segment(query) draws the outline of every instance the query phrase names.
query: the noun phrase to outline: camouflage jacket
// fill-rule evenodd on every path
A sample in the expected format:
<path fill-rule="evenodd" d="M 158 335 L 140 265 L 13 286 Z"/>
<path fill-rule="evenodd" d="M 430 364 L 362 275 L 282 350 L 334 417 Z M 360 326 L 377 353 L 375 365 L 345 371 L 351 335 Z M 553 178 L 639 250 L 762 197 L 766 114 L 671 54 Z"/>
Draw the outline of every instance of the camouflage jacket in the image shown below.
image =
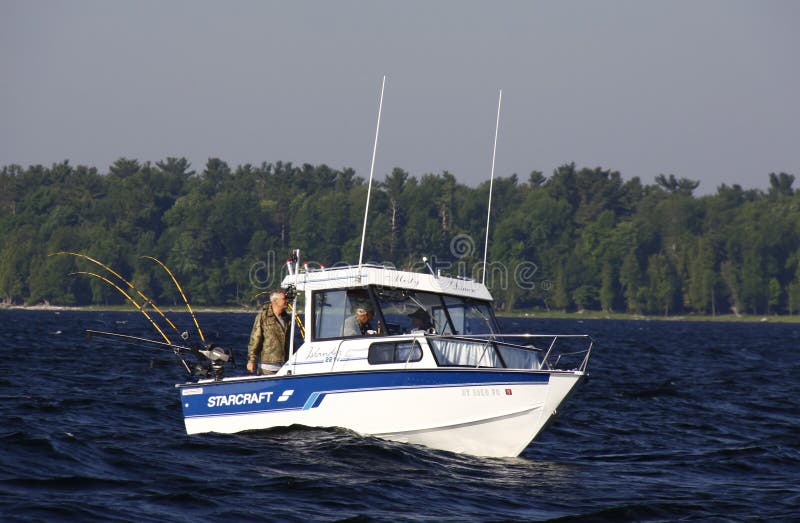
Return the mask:
<path fill-rule="evenodd" d="M 286 361 L 288 353 L 288 338 L 287 332 L 291 318 L 286 312 L 281 316 L 284 321 L 284 327 L 277 319 L 272 309 L 271 304 L 267 303 L 256 317 L 253 326 L 248 347 L 248 362 L 267 363 L 276 363 L 281 364 Z"/>

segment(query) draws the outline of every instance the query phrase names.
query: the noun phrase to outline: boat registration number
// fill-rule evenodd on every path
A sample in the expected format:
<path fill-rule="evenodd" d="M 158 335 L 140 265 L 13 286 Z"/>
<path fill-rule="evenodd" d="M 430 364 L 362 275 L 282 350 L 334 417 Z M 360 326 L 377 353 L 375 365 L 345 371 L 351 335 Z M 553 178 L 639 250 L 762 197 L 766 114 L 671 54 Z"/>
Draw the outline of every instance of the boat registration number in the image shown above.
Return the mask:
<path fill-rule="evenodd" d="M 512 389 L 508 388 L 504 389 L 492 387 L 482 387 L 478 388 L 466 388 L 462 389 L 462 397 L 494 397 L 508 395 L 512 395 Z"/>

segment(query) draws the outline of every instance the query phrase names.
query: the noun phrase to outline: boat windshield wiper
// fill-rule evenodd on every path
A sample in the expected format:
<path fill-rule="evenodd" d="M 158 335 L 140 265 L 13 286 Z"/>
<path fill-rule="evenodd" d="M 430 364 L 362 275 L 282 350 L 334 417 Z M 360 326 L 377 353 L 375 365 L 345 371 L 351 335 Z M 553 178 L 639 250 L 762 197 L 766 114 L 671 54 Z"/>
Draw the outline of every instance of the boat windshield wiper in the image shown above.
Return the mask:
<path fill-rule="evenodd" d="M 495 331 L 489 318 L 486 314 L 481 308 L 478 304 L 471 300 L 465 300 L 465 303 L 469 305 L 470 309 L 476 312 L 483 320 L 487 327 L 487 333 L 491 335 L 491 339 L 494 340 L 496 335 L 500 333 L 495 332 Z"/>
<path fill-rule="evenodd" d="M 413 293 L 408 294 L 408 299 L 412 301 L 417 306 L 428 314 L 428 318 L 430 322 L 430 327 L 434 330 L 431 332 L 437 333 L 436 326 L 436 321 L 432 314 L 427 313 L 427 309 L 423 303 L 417 299 Z"/>

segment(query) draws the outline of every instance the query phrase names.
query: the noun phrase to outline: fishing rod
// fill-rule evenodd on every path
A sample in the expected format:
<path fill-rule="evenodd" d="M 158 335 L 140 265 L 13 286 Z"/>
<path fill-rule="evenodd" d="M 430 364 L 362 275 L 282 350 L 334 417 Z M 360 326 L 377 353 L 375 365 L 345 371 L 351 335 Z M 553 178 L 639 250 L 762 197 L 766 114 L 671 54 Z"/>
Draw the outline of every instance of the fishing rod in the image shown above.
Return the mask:
<path fill-rule="evenodd" d="M 155 303 L 155 302 L 143 293 L 132 283 L 115 271 L 109 266 L 85 254 L 66 251 L 60 251 L 47 255 L 50 256 L 65 254 L 83 258 L 103 268 L 115 276 L 120 280 L 127 284 L 129 288 L 136 291 L 141 298 L 157 312 L 169 325 L 176 333 L 181 334 L 175 325 L 161 310 Z"/>
<path fill-rule="evenodd" d="M 151 344 L 165 349 L 169 348 L 180 360 L 189 375 L 199 378 L 213 377 L 217 381 L 221 380 L 224 374 L 224 363 L 230 362 L 235 367 L 235 361 L 232 351 L 211 344 L 200 347 L 188 346 L 162 342 L 141 337 L 123 334 L 92 330 L 85 330 L 90 339 L 94 336 L 110 338 L 118 338 Z M 192 354 L 198 360 L 191 368 L 183 356 L 184 352 Z"/>
<path fill-rule="evenodd" d="M 149 314 L 123 289 L 107 278 L 92 272 L 82 271 L 77 271 L 69 274 L 71 275 L 84 274 L 98 278 L 104 281 L 113 287 L 118 291 L 144 315 L 150 322 L 153 326 L 166 341 L 170 345 L 172 342 L 155 322 Z"/>
<path fill-rule="evenodd" d="M 202 342 L 205 343 L 205 338 L 194 313 L 182 288 L 170 269 L 165 264 L 155 257 L 149 256 L 142 256 L 140 257 L 150 259 L 158 263 L 168 274 L 177 288 L 189 312 L 201 339 Z"/>
<path fill-rule="evenodd" d="M 235 361 L 231 351 L 207 343 L 195 315 L 181 286 L 169 268 L 158 259 L 148 256 L 142 256 L 158 262 L 169 275 L 180 293 L 190 313 L 201 339 L 203 343 L 193 347 L 177 345 L 173 343 L 144 307 L 119 285 L 108 278 L 97 273 L 86 271 L 78 271 L 70 273 L 71 275 L 82 274 L 97 278 L 110 285 L 126 298 L 137 310 L 143 314 L 165 341 L 161 342 L 140 337 L 97 331 L 86 330 L 87 334 L 92 334 L 138 341 L 171 348 L 178 357 L 186 370 L 192 376 L 198 378 L 207 378 L 211 376 L 216 380 L 221 380 L 224 374 L 224 364 L 230 361 L 235 368 Z M 175 325 L 152 300 L 143 293 L 132 283 L 107 265 L 91 257 L 84 254 L 65 251 L 60 251 L 49 255 L 67 254 L 85 259 L 101 267 L 126 284 L 130 289 L 135 290 L 142 299 L 161 315 L 175 332 L 179 332 Z M 197 363 L 191 368 L 182 355 L 185 350 L 196 356 Z M 188 340 L 188 333 L 184 332 L 179 334 L 184 341 Z"/>
<path fill-rule="evenodd" d="M 93 330 L 88 328 L 85 332 L 86 332 L 90 339 L 95 335 L 99 335 L 127 339 L 144 342 L 165 347 L 169 347 L 179 351 L 185 350 L 191 352 L 198 349 L 189 346 L 179 345 L 172 343 L 168 343 L 137 336 Z"/>
<path fill-rule="evenodd" d="M 192 372 L 190 367 L 182 356 L 182 352 L 184 351 L 194 352 L 194 348 L 186 347 L 135 336 L 91 330 L 86 330 L 87 338 L 91 340 L 94 336 L 105 337 L 122 338 L 125 340 L 134 340 L 137 342 L 144 342 L 150 344 L 156 345 L 160 348 L 167 350 L 167 348 L 171 348 L 173 353 L 178 357 L 186 370 L 190 375 Z M 122 343 L 139 347 L 138 344 L 131 341 L 123 341 Z"/>
<path fill-rule="evenodd" d="M 294 314 L 295 319 L 297 324 L 300 329 L 300 333 L 302 338 L 305 340 L 306 337 L 305 332 L 305 327 L 302 321 L 299 316 L 300 315 Z M 289 309 L 294 313 L 295 309 L 295 306 L 291 304 L 288 304 Z"/>

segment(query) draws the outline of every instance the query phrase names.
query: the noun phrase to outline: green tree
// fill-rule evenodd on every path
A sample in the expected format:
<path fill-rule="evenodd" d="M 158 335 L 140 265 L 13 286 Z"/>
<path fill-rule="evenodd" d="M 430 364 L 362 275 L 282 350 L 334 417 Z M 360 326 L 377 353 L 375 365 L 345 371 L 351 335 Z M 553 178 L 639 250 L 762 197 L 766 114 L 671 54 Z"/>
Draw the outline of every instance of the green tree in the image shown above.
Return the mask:
<path fill-rule="evenodd" d="M 668 177 L 663 174 L 659 174 L 655 179 L 656 183 L 661 187 L 671 193 L 684 194 L 682 195 L 690 196 L 699 185 L 699 181 L 696 181 L 685 178 L 677 179 L 672 173 Z"/>
<path fill-rule="evenodd" d="M 789 315 L 796 314 L 800 309 L 800 281 L 795 281 L 791 282 L 788 286 L 787 291 L 787 305 Z"/>
<path fill-rule="evenodd" d="M 126 178 L 134 175 L 140 170 L 141 166 L 138 160 L 123 158 L 119 158 L 109 167 L 109 175 L 118 178 Z"/>
<path fill-rule="evenodd" d="M 352 169 L 278 162 L 231 167 L 219 158 L 210 158 L 199 175 L 185 158 L 169 157 L 153 164 L 123 157 L 112 163 L 106 176 L 91 167 L 61 162 L 48 166 L 7 166 L 0 169 L 0 299 L 6 302 L 123 303 L 123 296 L 101 280 L 87 276 L 66 277 L 73 271 L 102 271 L 82 258 L 47 256 L 56 251 L 83 252 L 108 264 L 158 299 L 176 300 L 177 294 L 167 273 L 142 255 L 153 255 L 167 263 L 197 303 L 241 303 L 260 290 L 250 279 L 250 268 L 263 260 L 281 261 L 291 247 L 300 247 L 308 258 L 326 262 L 357 261 L 367 187 Z M 601 168 L 578 168 L 570 162 L 555 169 L 549 179 L 534 171 L 523 184 L 513 175 L 494 179 L 488 260 L 491 267 L 526 268 L 525 279 L 490 278 L 488 282 L 499 306 L 509 309 L 520 307 L 595 308 L 669 314 L 681 310 L 715 314 L 719 306 L 755 313 L 797 311 L 800 300 L 800 194 L 792 188 L 794 174 L 770 173 L 768 192 L 721 185 L 713 195 L 693 196 L 697 181 L 660 174 L 653 185 L 644 185 L 637 176 L 623 182 L 618 172 Z M 461 184 L 447 171 L 415 177 L 396 167 L 372 193 L 364 259 L 409 267 L 427 256 L 453 274 L 481 278 L 489 187 L 488 181 L 473 188 Z M 471 238 L 467 251 L 454 249 L 453 240 Z"/>
<path fill-rule="evenodd" d="M 769 174 L 770 189 L 769 187 L 769 195 L 775 197 L 788 196 L 792 196 L 794 192 L 792 185 L 795 179 L 795 176 L 782 172 L 778 174 L 773 172 Z"/>
<path fill-rule="evenodd" d="M 648 268 L 647 270 L 649 282 L 650 299 L 648 305 L 651 310 L 661 310 L 666 317 L 676 307 L 679 285 L 674 268 L 666 255 L 660 253 L 649 256 L 648 260 Z"/>
<path fill-rule="evenodd" d="M 614 269 L 611 263 L 607 262 L 603 265 L 601 276 L 601 285 L 599 295 L 600 304 L 603 311 L 609 312 L 613 312 L 614 306 L 616 299 L 616 278 L 614 273 Z"/>
<path fill-rule="evenodd" d="M 738 316 L 742 309 L 742 300 L 741 296 L 742 292 L 741 285 L 741 279 L 740 272 L 731 260 L 726 260 L 721 265 L 721 276 L 727 287 L 730 298 L 729 304 L 732 311 Z"/>
<path fill-rule="evenodd" d="M 399 168 L 394 168 L 391 174 L 387 176 L 381 186 L 386 193 L 389 199 L 390 243 L 389 253 L 391 258 L 395 257 L 399 247 L 398 243 L 401 237 L 400 230 L 403 224 L 404 204 L 404 192 L 408 176 L 407 172 Z"/>
<path fill-rule="evenodd" d="M 777 306 L 779 305 L 782 292 L 782 289 L 780 284 L 776 278 L 770 278 L 768 285 L 768 301 L 767 314 L 774 312 Z"/>
<path fill-rule="evenodd" d="M 563 268 L 560 267 L 555 270 L 555 278 L 552 284 L 552 293 L 550 296 L 551 303 L 553 307 L 563 312 L 569 308 L 571 304 L 568 289 L 567 279 Z"/>
<path fill-rule="evenodd" d="M 597 300 L 597 289 L 590 285 L 580 285 L 572 294 L 572 299 L 573 301 L 580 311 L 591 307 Z"/>

